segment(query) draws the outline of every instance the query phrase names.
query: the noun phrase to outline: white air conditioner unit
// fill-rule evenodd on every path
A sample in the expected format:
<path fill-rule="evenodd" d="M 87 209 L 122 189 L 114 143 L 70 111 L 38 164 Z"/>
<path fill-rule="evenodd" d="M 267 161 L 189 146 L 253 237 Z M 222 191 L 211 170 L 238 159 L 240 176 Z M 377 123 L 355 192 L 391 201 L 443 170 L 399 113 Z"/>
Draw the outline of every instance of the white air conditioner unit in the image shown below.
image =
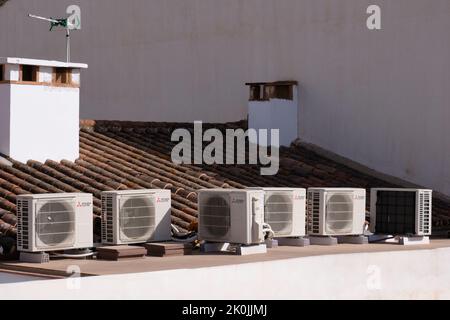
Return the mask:
<path fill-rule="evenodd" d="M 91 194 L 77 194 L 63 193 L 59 194 L 19 195 L 17 198 L 17 212 L 18 222 L 17 243 L 18 251 L 27 252 L 38 252 L 57 251 L 87 248 L 93 247 L 93 198 Z"/>
<path fill-rule="evenodd" d="M 427 236 L 432 234 L 432 190 L 418 189 L 375 188 L 371 190 L 370 230 L 374 233 L 390 235 L 408 235 Z"/>
<path fill-rule="evenodd" d="M 362 235 L 364 232 L 366 205 L 366 189 L 336 188 L 309 188 L 307 198 L 307 222 L 309 235 L 328 236 Z"/>
<path fill-rule="evenodd" d="M 275 238 L 290 237 L 303 237 L 306 233 L 305 227 L 306 217 L 306 189 L 300 188 L 247 188 L 253 190 L 263 190 L 265 193 L 264 216 L 265 222 L 270 225 L 274 233 Z"/>
<path fill-rule="evenodd" d="M 131 244 L 171 240 L 171 190 L 139 190 L 107 191 L 102 193 L 102 243 L 112 245 Z"/>
<path fill-rule="evenodd" d="M 217 189 L 211 189 L 207 190 L 200 190 L 198 194 L 199 226 L 199 238 L 211 242 L 220 242 L 246 245 L 259 244 L 263 243 L 265 239 L 263 231 L 264 217 L 264 192 L 260 190 Z"/>

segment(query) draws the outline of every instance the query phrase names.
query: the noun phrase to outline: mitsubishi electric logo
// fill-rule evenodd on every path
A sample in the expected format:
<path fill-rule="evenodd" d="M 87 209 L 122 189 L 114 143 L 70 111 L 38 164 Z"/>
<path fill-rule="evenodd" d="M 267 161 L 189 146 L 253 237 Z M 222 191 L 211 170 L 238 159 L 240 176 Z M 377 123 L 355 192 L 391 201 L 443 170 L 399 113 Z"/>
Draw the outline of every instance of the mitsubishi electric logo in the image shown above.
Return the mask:
<path fill-rule="evenodd" d="M 76 207 L 79 208 L 89 207 L 93 204 L 90 202 L 77 202 L 77 203 Z"/>
<path fill-rule="evenodd" d="M 231 203 L 236 204 L 242 204 L 244 203 L 244 199 L 240 198 L 232 198 L 231 201 Z"/>

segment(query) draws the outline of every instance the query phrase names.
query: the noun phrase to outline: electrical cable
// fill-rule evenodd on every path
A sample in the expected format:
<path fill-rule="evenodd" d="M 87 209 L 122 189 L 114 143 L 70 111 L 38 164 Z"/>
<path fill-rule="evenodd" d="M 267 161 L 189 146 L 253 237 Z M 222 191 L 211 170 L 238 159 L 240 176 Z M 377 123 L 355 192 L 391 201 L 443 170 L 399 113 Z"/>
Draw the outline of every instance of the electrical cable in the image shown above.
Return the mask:
<path fill-rule="evenodd" d="M 171 225 L 172 231 L 175 233 L 181 233 L 179 229 L 178 229 L 176 225 L 172 224 Z"/>
<path fill-rule="evenodd" d="M 270 225 L 266 223 L 263 223 L 263 230 L 262 230 L 265 235 L 265 239 L 272 239 L 274 238 L 275 234 Z"/>
<path fill-rule="evenodd" d="M 94 256 L 94 252 L 88 252 L 90 253 L 76 254 L 60 254 L 52 253 L 51 255 L 52 257 L 61 258 L 76 259 L 80 259 L 88 257 Z"/>
<path fill-rule="evenodd" d="M 196 241 L 197 239 L 198 241 L 198 237 L 195 233 L 195 235 L 189 238 L 183 239 L 178 238 L 174 237 L 172 237 L 172 241 L 182 243 L 191 243 Z"/>
<path fill-rule="evenodd" d="M 187 243 L 196 241 L 198 238 L 198 236 L 196 232 L 181 232 L 176 226 L 172 224 L 171 226 L 172 228 L 172 240 L 178 242 Z"/>
<path fill-rule="evenodd" d="M 375 243 L 384 241 L 393 239 L 397 238 L 394 236 L 390 236 L 392 237 L 388 237 L 380 239 L 369 241 L 369 243 Z"/>

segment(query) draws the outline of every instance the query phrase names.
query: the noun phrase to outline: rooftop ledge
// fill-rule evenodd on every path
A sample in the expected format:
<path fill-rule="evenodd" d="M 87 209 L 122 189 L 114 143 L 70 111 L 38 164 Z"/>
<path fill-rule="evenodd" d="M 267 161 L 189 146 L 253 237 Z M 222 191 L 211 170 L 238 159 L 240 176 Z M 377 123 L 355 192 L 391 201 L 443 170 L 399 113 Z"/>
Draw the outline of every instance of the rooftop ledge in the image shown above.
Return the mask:
<path fill-rule="evenodd" d="M 37 276 L 37 281 L 12 282 L 0 285 L 0 289 L 20 299 L 34 298 L 81 299 L 99 298 L 106 299 L 324 299 L 441 299 L 450 298 L 450 267 L 450 239 L 434 239 L 430 245 L 404 246 L 389 244 L 352 245 L 296 247 L 281 247 L 270 249 L 266 255 L 241 256 L 214 254 L 196 254 L 189 256 L 158 258 L 150 257 L 115 262 L 88 260 L 56 260 L 44 265 L 36 265 L 13 262 L 0 264 L 0 270 Z M 66 270 L 73 270 L 73 265 L 80 268 L 82 277 L 76 290 L 69 287 L 74 279 L 40 280 L 44 277 L 67 277 Z"/>
<path fill-rule="evenodd" d="M 57 67 L 74 68 L 85 69 L 89 68 L 87 64 L 79 63 L 74 63 L 70 62 L 70 63 L 59 61 L 44 60 L 34 59 L 23 58 L 9 57 L 0 57 L 0 64 L 13 64 L 28 65 L 48 67 Z"/>

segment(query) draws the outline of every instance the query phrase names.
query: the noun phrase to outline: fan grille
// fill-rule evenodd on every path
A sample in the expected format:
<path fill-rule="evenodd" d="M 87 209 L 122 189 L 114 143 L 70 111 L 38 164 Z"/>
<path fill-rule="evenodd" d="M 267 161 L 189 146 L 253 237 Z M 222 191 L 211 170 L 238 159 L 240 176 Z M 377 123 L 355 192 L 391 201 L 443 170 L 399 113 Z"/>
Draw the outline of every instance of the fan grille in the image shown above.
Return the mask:
<path fill-rule="evenodd" d="M 415 234 L 416 197 L 416 192 L 402 191 L 377 191 L 376 216 L 376 232 L 380 233 L 398 235 Z"/>
<path fill-rule="evenodd" d="M 38 203 L 38 208 L 36 218 L 36 231 L 37 243 L 41 243 L 45 247 L 66 247 L 74 245 L 75 220 L 75 209 L 73 203 L 68 200 L 54 200 L 50 201 L 46 200 Z"/>
<path fill-rule="evenodd" d="M 130 197 L 123 201 L 120 210 L 120 219 L 121 241 L 134 241 L 138 240 L 147 241 L 151 238 L 155 229 L 155 206 L 153 197 Z"/>
<path fill-rule="evenodd" d="M 353 200 L 351 194 L 340 194 L 332 193 L 327 196 L 326 215 L 326 232 L 329 234 L 342 234 L 351 233 L 353 228 L 353 212 L 354 214 L 353 205 Z"/>
<path fill-rule="evenodd" d="M 292 233 L 293 227 L 293 195 L 288 193 L 273 193 L 266 196 L 265 211 L 265 221 L 269 224 L 276 235 L 288 235 Z"/>
<path fill-rule="evenodd" d="M 225 237 L 228 233 L 230 228 L 230 208 L 229 201 L 223 197 L 219 196 L 211 196 L 201 203 L 200 210 L 201 218 L 201 222 L 200 227 L 204 234 L 217 238 L 221 238 Z"/>

